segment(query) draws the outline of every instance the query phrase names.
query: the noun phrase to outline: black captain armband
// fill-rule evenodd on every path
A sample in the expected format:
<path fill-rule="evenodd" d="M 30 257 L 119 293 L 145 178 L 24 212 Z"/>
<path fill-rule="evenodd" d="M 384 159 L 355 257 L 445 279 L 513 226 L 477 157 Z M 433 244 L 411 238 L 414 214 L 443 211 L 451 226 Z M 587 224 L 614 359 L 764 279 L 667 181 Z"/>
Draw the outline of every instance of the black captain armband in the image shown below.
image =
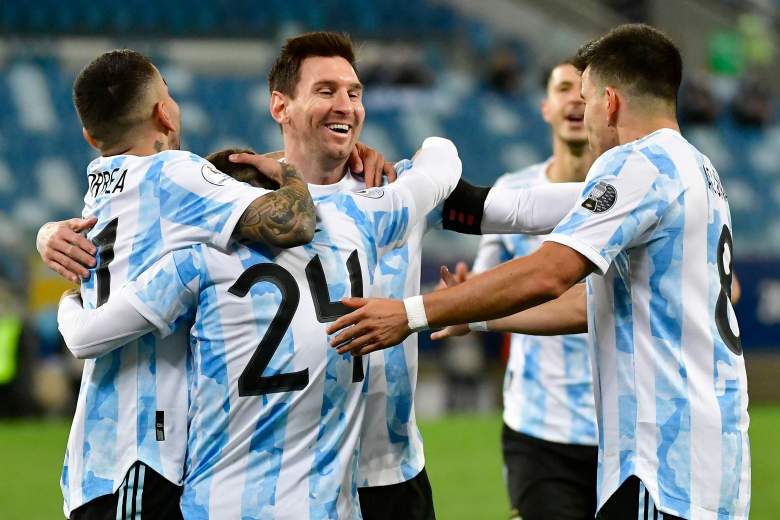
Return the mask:
<path fill-rule="evenodd" d="M 442 214 L 442 225 L 444 229 L 466 234 L 480 235 L 485 201 L 491 188 L 474 186 L 461 178 L 454 190 L 444 202 Z"/>

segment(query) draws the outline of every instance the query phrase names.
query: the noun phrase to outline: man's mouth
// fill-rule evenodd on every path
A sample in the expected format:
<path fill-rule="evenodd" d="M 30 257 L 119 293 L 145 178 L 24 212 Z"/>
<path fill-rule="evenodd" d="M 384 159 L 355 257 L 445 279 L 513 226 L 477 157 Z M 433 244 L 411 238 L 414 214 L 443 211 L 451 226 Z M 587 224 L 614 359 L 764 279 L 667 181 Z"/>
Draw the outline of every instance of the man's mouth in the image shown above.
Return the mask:
<path fill-rule="evenodd" d="M 333 123 L 325 125 L 327 128 L 333 132 L 344 135 L 348 134 L 351 128 L 351 125 L 342 123 Z"/>
<path fill-rule="evenodd" d="M 564 118 L 568 121 L 574 123 L 582 123 L 584 119 L 584 115 L 582 114 L 569 114 Z"/>

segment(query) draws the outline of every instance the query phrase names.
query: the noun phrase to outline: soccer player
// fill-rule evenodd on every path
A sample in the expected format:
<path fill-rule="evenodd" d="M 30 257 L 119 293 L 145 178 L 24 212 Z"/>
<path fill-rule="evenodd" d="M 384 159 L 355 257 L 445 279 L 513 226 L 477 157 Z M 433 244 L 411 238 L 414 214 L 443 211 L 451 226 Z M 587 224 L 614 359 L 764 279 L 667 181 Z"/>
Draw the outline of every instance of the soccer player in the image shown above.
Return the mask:
<path fill-rule="evenodd" d="M 387 187 L 355 192 L 334 189 L 335 185 L 310 185 L 318 214 L 318 230 L 310 244 L 282 251 L 257 244 L 234 245 L 224 252 L 200 244 L 168 255 L 115 295 L 100 309 L 85 311 L 74 297 L 62 303 L 59 325 L 69 346 L 79 357 L 101 355 L 134 335 L 156 330 L 165 336 L 197 311 L 190 333 L 193 374 L 190 387 L 189 440 L 182 506 L 184 518 L 360 518 L 357 490 L 358 443 L 365 398 L 364 359 L 340 356 L 330 348 L 324 326 L 346 310 L 337 301 L 345 295 L 371 293 L 376 265 L 385 250 L 394 249 L 454 188 L 460 175 L 460 165 L 454 145 L 440 138 L 428 138 L 402 179 Z M 302 80 L 308 75 L 304 65 Z M 294 136 L 286 133 L 286 143 Z"/>
<path fill-rule="evenodd" d="M 309 241 L 314 231 L 314 210 L 306 185 L 294 168 L 263 157 L 261 167 L 283 186 L 275 193 L 241 184 L 214 169 L 207 161 L 189 152 L 179 151 L 180 112 L 157 68 L 145 57 L 129 49 L 104 53 L 85 67 L 74 82 L 73 95 L 86 140 L 102 154 L 87 167 L 89 186 L 82 216 L 95 217 L 96 223 L 88 236 L 98 249 L 94 275 L 80 285 L 84 305 L 92 309 L 106 302 L 111 292 L 138 275 L 169 251 L 199 242 L 225 249 L 233 236 L 287 248 Z M 186 444 L 187 410 L 186 360 L 183 348 L 165 348 L 153 335 L 145 335 L 133 344 L 85 364 L 77 406 L 71 429 L 61 481 L 65 515 L 71 518 L 180 518 L 178 503 Z M 186 337 L 180 334 L 167 341 L 183 347 Z"/>
<path fill-rule="evenodd" d="M 586 335 L 540 336 L 513 334 L 503 388 L 503 411 L 502 449 L 512 518 L 534 519 L 591 519 L 595 513 L 597 454 L 597 436 L 591 372 Z M 546 94 L 541 106 L 543 118 L 551 126 L 553 155 L 545 161 L 502 176 L 496 181 L 495 188 L 521 188 L 559 182 L 582 182 L 593 161 L 583 121 L 584 104 L 580 94 L 581 81 L 579 73 L 569 60 L 557 63 L 546 78 Z M 473 268 L 474 273 L 481 273 L 505 261 L 530 254 L 542 244 L 542 236 L 509 234 L 483 236 Z"/>
<path fill-rule="evenodd" d="M 272 116 L 282 126 L 287 161 L 299 167 L 304 177 L 312 184 L 329 184 L 332 191 L 356 191 L 364 186 L 345 167 L 345 156 L 359 136 L 364 114 L 360 96 L 362 89 L 352 66 L 354 58 L 349 41 L 334 33 L 312 33 L 288 41 L 269 76 Z M 364 518 L 379 518 L 402 515 L 411 518 L 428 518 L 433 512 L 430 488 L 423 472 L 422 448 L 411 405 L 416 374 L 416 348 L 411 362 L 404 356 L 386 355 L 378 361 L 380 369 L 371 372 L 369 386 L 370 414 L 362 437 L 370 441 L 362 445 L 361 468 L 368 467 L 359 483 L 372 488 L 367 499 L 361 501 Z M 461 185 L 448 199 L 443 218 L 446 227 L 472 232 L 549 231 L 573 202 L 579 190 L 577 185 L 560 186 L 541 197 L 533 194 L 533 190 L 498 193 L 492 190 L 471 190 Z M 425 225 L 417 225 L 408 241 L 383 258 L 377 275 L 387 296 L 401 297 L 419 292 L 419 258 L 420 242 Z M 551 197 L 559 197 L 563 204 L 541 204 Z M 401 171 L 409 167 L 411 163 L 403 162 L 398 165 Z M 384 366 L 385 357 L 393 361 Z M 385 381 L 385 374 L 390 374 L 388 385 Z M 364 486 L 359 494 L 366 495 Z"/>
<path fill-rule="evenodd" d="M 333 323 L 330 333 L 352 324 L 331 341 L 341 349 L 364 353 L 395 344 L 415 329 L 501 317 L 556 298 L 587 275 L 588 314 L 599 438 L 597 517 L 609 520 L 655 515 L 663 519 L 747 518 L 750 492 L 750 459 L 748 439 L 747 386 L 738 327 L 730 299 L 733 249 L 730 215 L 725 191 L 711 162 L 681 136 L 676 118 L 676 100 L 682 73 L 680 52 L 666 36 L 647 25 L 622 25 L 580 49 L 574 63 L 581 72 L 588 141 L 599 157 L 589 171 L 582 198 L 537 252 L 475 277 L 458 286 L 401 302 L 390 300 L 347 300 L 349 306 L 361 308 Z"/>

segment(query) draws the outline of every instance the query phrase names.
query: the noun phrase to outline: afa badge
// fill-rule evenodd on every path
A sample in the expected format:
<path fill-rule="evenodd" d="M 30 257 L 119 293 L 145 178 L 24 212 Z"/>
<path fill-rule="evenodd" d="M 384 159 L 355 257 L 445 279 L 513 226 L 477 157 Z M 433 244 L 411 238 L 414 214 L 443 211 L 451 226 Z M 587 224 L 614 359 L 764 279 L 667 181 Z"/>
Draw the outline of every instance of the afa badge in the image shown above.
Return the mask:
<path fill-rule="evenodd" d="M 591 191 L 584 202 L 582 203 L 582 207 L 594 213 L 602 213 L 607 211 L 613 207 L 617 198 L 617 190 L 611 185 L 604 182 L 599 182 Z"/>

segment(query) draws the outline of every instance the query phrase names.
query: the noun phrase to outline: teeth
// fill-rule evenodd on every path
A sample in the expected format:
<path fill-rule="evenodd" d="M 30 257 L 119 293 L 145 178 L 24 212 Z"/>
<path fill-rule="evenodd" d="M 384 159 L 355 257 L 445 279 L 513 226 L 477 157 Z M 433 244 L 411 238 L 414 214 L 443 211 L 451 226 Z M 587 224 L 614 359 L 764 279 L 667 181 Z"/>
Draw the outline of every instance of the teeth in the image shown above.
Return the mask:
<path fill-rule="evenodd" d="M 348 132 L 350 127 L 346 124 L 330 124 L 326 126 L 331 130 L 339 132 L 344 133 Z"/>

